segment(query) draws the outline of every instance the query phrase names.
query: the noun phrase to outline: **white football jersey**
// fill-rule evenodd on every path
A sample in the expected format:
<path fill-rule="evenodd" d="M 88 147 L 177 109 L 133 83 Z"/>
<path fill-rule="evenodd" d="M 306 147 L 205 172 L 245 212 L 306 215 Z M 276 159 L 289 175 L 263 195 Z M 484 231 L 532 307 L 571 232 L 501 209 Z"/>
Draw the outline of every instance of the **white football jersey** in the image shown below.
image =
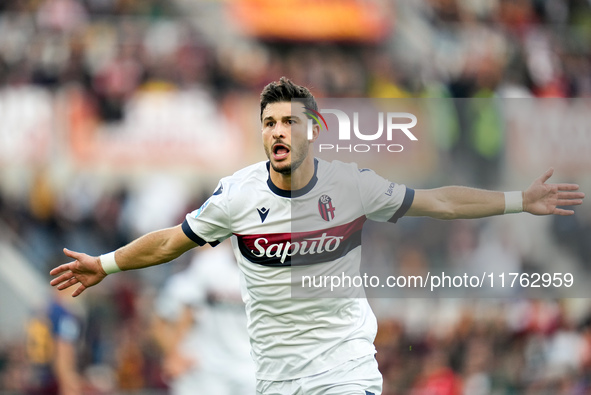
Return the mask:
<path fill-rule="evenodd" d="M 292 297 L 292 264 L 299 267 L 329 268 L 327 272 L 338 273 L 334 268 L 354 266 L 359 267 L 361 256 L 361 230 L 366 219 L 394 222 L 408 211 L 414 197 L 414 190 L 386 180 L 368 169 L 358 169 L 357 165 L 315 159 L 315 172 L 311 181 L 302 189 L 291 191 L 281 190 L 272 183 L 269 176 L 269 162 L 261 162 L 245 168 L 222 180 L 213 194 L 199 209 L 187 215 L 182 227 L 186 235 L 200 245 L 207 243 L 214 245 L 231 236 L 236 258 L 245 278 L 246 287 L 243 297 L 246 307 L 252 354 L 257 367 L 257 378 L 263 380 L 289 380 L 321 373 L 350 360 L 375 353 L 373 342 L 377 331 L 376 319 L 365 298 L 310 298 Z"/>

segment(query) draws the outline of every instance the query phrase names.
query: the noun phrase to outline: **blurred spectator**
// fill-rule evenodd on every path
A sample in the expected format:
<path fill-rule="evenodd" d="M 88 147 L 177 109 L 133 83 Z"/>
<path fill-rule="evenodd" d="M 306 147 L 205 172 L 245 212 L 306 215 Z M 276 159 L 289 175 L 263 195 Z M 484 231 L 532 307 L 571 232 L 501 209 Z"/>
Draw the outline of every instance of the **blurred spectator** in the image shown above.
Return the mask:
<path fill-rule="evenodd" d="M 246 328 L 246 315 L 241 295 L 242 279 L 228 240 L 214 248 L 196 252 L 190 267 L 172 276 L 165 285 L 156 303 L 156 315 L 153 328 L 154 335 L 161 347 L 164 355 L 163 366 L 164 373 L 170 380 L 172 395 L 192 394 L 197 392 L 233 395 L 246 395 L 255 393 L 254 363 L 250 356 L 250 345 Z"/>
<path fill-rule="evenodd" d="M 459 395 L 463 392 L 460 378 L 455 374 L 448 364 L 446 355 L 443 351 L 435 350 L 426 355 L 423 370 L 420 374 L 417 381 L 413 386 L 410 392 L 413 395 Z"/>
<path fill-rule="evenodd" d="M 84 384 L 79 371 L 79 355 L 82 342 L 82 322 L 75 303 L 67 292 L 54 291 L 54 297 L 50 302 L 45 313 L 32 319 L 27 328 L 27 355 L 31 365 L 32 373 L 27 383 L 27 393 L 33 394 L 56 395 L 76 395 L 83 392 Z"/>

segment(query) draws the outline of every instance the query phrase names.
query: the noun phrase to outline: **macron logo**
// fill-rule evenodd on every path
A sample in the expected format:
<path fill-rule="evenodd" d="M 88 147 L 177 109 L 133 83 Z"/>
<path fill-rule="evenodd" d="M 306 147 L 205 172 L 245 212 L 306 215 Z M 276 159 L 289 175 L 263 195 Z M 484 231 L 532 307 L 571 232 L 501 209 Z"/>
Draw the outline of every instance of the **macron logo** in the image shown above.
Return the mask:
<path fill-rule="evenodd" d="M 264 222 L 269 212 L 269 209 L 264 207 L 260 208 L 257 208 L 257 210 L 261 219 L 261 223 L 265 223 Z"/>

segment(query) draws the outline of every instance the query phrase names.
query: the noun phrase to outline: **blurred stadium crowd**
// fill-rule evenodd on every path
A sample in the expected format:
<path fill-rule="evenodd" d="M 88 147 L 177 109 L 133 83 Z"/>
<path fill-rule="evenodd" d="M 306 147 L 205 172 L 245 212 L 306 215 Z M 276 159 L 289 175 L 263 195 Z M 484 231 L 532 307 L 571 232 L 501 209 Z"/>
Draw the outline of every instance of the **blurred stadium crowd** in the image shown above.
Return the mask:
<path fill-rule="evenodd" d="M 319 34 L 318 40 L 301 39 L 295 22 L 292 35 L 253 35 L 232 18 L 233 8 L 253 1 L 75 0 L 5 0 L 0 3 L 0 95 L 25 87 L 49 93 L 57 137 L 69 132 L 60 129 L 67 115 L 59 105 L 64 94 L 75 90 L 85 105 L 84 116 L 95 125 L 116 125 L 124 121 L 131 101 L 144 92 L 200 91 L 214 109 L 229 119 L 245 113 L 240 132 L 255 137 L 242 137 L 257 150 L 236 159 L 243 164 L 264 159 L 256 138 L 258 94 L 263 86 L 283 75 L 311 88 L 318 97 L 432 97 L 443 98 L 522 97 L 591 97 L 591 2 L 584 0 L 384 0 L 380 1 L 324 0 L 325 5 L 375 3 L 379 14 L 390 23 L 385 34 L 347 39 L 345 25 L 342 38 Z M 381 299 L 373 301 L 380 323 L 377 355 L 385 381 L 384 394 L 585 394 L 591 392 L 591 306 L 587 299 L 527 300 L 515 295 L 509 299 Z M 225 174 L 211 162 L 196 169 L 178 163 L 161 169 L 146 159 L 136 166 L 103 169 L 101 162 L 78 162 L 54 141 L 48 158 L 42 161 L 0 160 L 0 248 L 13 248 L 48 284 L 48 270 L 63 261 L 62 246 L 96 255 L 112 250 L 147 231 L 180 223 L 184 214 L 199 206 L 213 188 L 212 182 Z M 400 274 L 439 266 L 465 270 L 477 261 L 481 268 L 499 265 L 509 272 L 546 269 L 564 254 L 576 270 L 591 270 L 591 212 L 583 207 L 571 218 L 541 219 L 514 219 L 528 224 L 509 229 L 494 220 L 459 221 L 452 224 L 407 218 L 389 230 L 369 228 L 364 237 L 375 244 L 382 255 L 372 255 L 371 260 L 390 263 Z M 83 321 L 78 364 L 85 394 L 134 393 L 165 393 L 167 386 L 161 372 L 160 353 L 149 330 L 154 297 L 166 277 L 187 265 L 187 256 L 175 264 L 112 276 L 76 302 L 51 296 L 71 309 Z M 413 187 L 440 185 L 447 180 L 498 189 L 504 175 L 505 145 L 474 141 L 465 129 L 460 135 L 441 151 L 443 165 Z M 3 333 L 8 323 L 0 322 L 0 393 L 27 393 L 33 383 L 44 380 L 37 365 L 50 365 L 50 356 L 34 354 L 34 329 L 27 325 L 18 335 Z M 445 172 L 458 168 L 465 177 L 455 178 Z M 289 0 L 289 4 L 308 5 L 305 0 Z M 12 308 L 0 299 L 0 310 Z M 445 162 L 460 157 L 453 167 Z M 199 22 L 209 18 L 214 27 Z M 542 253 L 532 253 L 543 243 Z"/>
<path fill-rule="evenodd" d="M 107 121 L 121 118 L 121 103 L 135 92 L 156 85 L 162 89 L 181 88 L 197 84 L 221 97 L 233 91 L 259 91 L 273 75 L 285 74 L 307 86 L 313 87 L 317 96 L 340 97 L 346 96 L 397 97 L 422 95 L 464 97 L 486 96 L 507 88 L 519 89 L 521 95 L 531 94 L 540 97 L 585 97 L 591 93 L 589 50 L 589 3 L 584 0 L 536 0 L 504 1 L 439 0 L 378 2 L 385 17 L 392 17 L 393 30 L 383 37 L 356 38 L 348 42 L 328 41 L 305 42 L 294 40 L 239 40 L 229 47 L 225 41 L 219 42 L 190 22 L 190 14 L 184 15 L 182 2 L 115 0 L 5 0 L 2 5 L 0 81 L 6 85 L 33 84 L 56 90 L 69 83 L 80 83 L 96 101 L 101 118 Z M 237 25 L 240 21 L 230 21 L 228 25 Z"/>

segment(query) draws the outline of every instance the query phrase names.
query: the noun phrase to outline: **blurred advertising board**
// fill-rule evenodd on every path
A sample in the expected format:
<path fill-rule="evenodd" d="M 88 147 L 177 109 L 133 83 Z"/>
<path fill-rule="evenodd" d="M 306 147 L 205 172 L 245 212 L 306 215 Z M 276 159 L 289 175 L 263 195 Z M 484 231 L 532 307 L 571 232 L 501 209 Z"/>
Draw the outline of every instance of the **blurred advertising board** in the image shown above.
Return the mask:
<path fill-rule="evenodd" d="M 489 168 L 494 162 L 509 170 L 512 178 L 530 177 L 552 166 L 564 174 L 579 178 L 591 171 L 591 100 L 587 99 L 494 99 L 319 99 L 319 110 L 326 120 L 328 129 L 320 134 L 315 154 L 330 160 L 354 161 L 378 171 L 395 171 L 417 182 L 449 170 L 449 163 L 469 163 L 474 166 L 473 157 L 482 159 L 483 168 Z M 258 100 L 254 97 L 235 97 L 218 104 L 200 91 L 139 92 L 125 104 L 124 118 L 117 122 L 103 122 L 98 117 L 95 103 L 81 89 L 70 89 L 54 94 L 41 88 L 23 87 L 0 89 L 0 166 L 27 166 L 51 164 L 59 160 L 74 167 L 112 167 L 124 172 L 128 166 L 155 167 L 193 167 L 197 170 L 209 169 L 220 175 L 228 174 L 247 164 L 265 159 L 261 145 Z M 383 118 L 391 112 L 412 114 L 418 120 L 411 130 L 419 140 L 414 141 L 399 130 L 389 137 L 386 131 L 388 122 L 411 122 L 403 118 Z M 339 130 L 336 114 L 329 112 L 330 108 L 339 108 L 347 114 L 351 124 L 352 141 L 333 141 Z M 376 141 L 355 140 L 355 112 L 359 112 L 358 127 L 363 135 L 376 134 L 381 119 L 385 130 Z"/>
<path fill-rule="evenodd" d="M 244 154 L 242 148 L 242 129 L 235 128 L 210 97 L 201 91 L 177 91 L 140 92 L 125 103 L 123 118 L 117 122 L 99 122 L 93 105 L 81 91 L 72 91 L 67 94 L 67 119 L 71 152 L 75 164 L 80 166 L 107 165 L 122 168 L 129 165 L 150 167 L 157 166 L 194 166 L 202 170 L 208 167 L 215 167 L 215 171 L 229 171 L 235 169 L 241 161 Z"/>
<path fill-rule="evenodd" d="M 265 39 L 292 40 L 310 41 L 315 40 L 331 40 L 361 42 L 374 42 L 383 39 L 390 31 L 393 19 L 391 10 L 386 3 L 375 1 L 343 0 L 284 0 L 280 1 L 268 0 L 235 0 L 228 3 L 228 12 L 230 19 L 238 25 L 245 34 Z"/>

